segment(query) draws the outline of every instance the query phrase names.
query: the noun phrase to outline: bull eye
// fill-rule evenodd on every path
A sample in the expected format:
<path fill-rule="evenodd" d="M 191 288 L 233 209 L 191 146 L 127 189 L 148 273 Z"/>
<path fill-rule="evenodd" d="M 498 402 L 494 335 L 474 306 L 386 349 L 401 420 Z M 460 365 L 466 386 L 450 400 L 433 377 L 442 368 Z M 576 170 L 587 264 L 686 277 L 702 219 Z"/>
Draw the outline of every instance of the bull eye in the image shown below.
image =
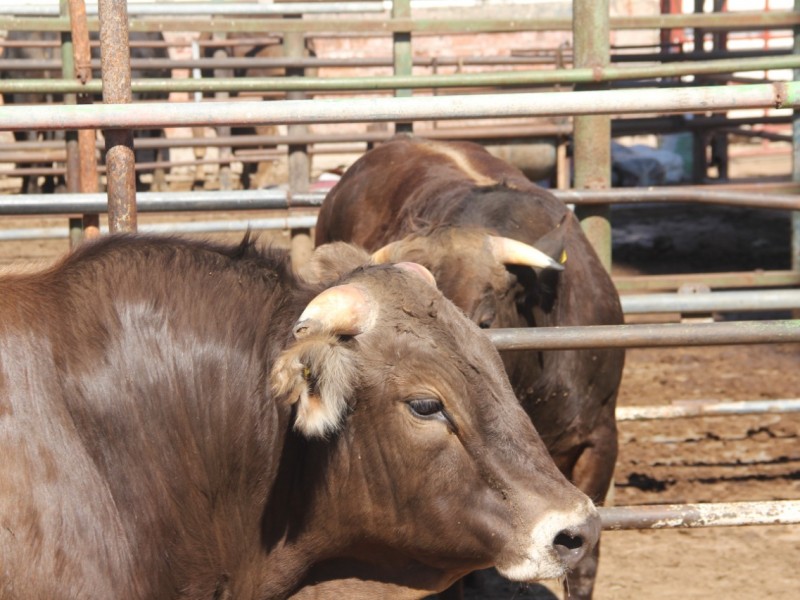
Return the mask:
<path fill-rule="evenodd" d="M 487 317 L 482 319 L 478 322 L 478 324 L 479 328 L 483 329 L 487 329 L 491 328 L 494 321 L 494 317 Z"/>
<path fill-rule="evenodd" d="M 416 398 L 407 401 L 410 410 L 416 417 L 427 419 L 443 416 L 443 405 L 440 400 L 433 398 Z"/>

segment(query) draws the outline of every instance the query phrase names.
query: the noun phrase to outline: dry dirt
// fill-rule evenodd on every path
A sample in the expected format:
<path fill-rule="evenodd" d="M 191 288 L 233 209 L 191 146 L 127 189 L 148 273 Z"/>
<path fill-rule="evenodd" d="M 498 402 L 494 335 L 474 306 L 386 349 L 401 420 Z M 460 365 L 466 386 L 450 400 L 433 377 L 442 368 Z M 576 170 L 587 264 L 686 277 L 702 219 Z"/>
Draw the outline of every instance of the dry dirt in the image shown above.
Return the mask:
<path fill-rule="evenodd" d="M 767 415 L 620 423 L 621 450 L 615 477 L 615 504 L 751 501 L 800 498 L 800 415 Z M 762 526 L 714 529 L 608 532 L 603 536 L 600 572 L 595 597 L 599 600 L 686 600 L 716 598 L 744 600 L 796 597 L 800 584 L 800 526 Z M 621 273 L 786 268 L 788 264 L 788 226 L 785 214 L 717 209 L 712 210 L 672 206 L 614 211 L 616 270 Z M 721 399 L 734 400 L 795 398 L 800 390 L 800 347 L 796 345 L 734 346 L 675 349 L 639 349 L 629 351 L 619 401 L 620 406 L 664 404 L 683 399 Z M 51 259 L 67 249 L 66 240 L 0 243 L 0 263 Z M 469 598 L 554 598 L 541 586 L 522 586 L 496 581 L 483 591 L 471 590 Z M 33 226 L 30 219 L 3 219 L 4 227 Z M 36 226 L 51 226 L 64 220 L 36 219 Z M 282 246 L 289 241 L 279 234 L 274 241 Z"/>

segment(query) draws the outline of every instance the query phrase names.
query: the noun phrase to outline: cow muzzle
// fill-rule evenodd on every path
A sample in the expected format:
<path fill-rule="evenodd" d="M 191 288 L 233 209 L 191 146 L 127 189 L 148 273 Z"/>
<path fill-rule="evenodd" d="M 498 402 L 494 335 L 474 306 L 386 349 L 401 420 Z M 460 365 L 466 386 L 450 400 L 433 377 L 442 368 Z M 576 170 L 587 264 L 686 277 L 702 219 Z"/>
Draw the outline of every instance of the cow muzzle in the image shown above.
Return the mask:
<path fill-rule="evenodd" d="M 549 511 L 533 527 L 523 544 L 528 546 L 517 557 L 506 565 L 498 564 L 498 570 L 503 576 L 515 581 L 531 581 L 562 578 L 577 565 L 579 561 L 593 550 L 599 539 L 601 525 L 599 515 L 593 504 L 588 500 L 576 510 L 568 512 L 564 511 Z"/>

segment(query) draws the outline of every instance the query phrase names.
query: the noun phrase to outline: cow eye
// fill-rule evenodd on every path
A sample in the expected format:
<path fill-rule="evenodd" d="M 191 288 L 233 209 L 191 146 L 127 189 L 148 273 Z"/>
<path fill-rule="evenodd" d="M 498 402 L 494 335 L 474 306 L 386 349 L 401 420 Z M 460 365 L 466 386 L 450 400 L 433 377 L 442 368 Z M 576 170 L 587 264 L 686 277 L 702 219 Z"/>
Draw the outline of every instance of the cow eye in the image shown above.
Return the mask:
<path fill-rule="evenodd" d="M 443 410 L 443 405 L 441 401 L 431 398 L 420 398 L 407 401 L 409 408 L 414 415 L 421 418 L 430 418 L 439 415 Z"/>
<path fill-rule="evenodd" d="M 490 329 L 494 321 L 493 317 L 482 318 L 478 323 L 480 329 Z"/>

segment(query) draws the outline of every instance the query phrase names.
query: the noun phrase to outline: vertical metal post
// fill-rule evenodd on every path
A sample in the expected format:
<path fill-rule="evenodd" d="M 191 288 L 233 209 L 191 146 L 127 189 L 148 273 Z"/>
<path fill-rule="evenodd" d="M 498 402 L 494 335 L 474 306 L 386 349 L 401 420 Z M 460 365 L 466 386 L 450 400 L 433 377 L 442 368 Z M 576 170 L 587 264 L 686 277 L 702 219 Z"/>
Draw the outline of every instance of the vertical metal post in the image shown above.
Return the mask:
<path fill-rule="evenodd" d="M 800 110 L 794 110 L 792 120 L 793 127 L 792 166 L 792 180 L 795 182 L 800 182 Z M 792 269 L 796 271 L 800 271 L 800 211 L 792 211 L 792 216 L 791 261 Z M 800 56 L 800 26 L 795 26 L 794 31 L 794 40 L 793 53 Z M 793 74 L 794 81 L 800 80 L 800 69 L 794 69 Z M 795 12 L 800 13 L 800 0 L 795 0 L 794 5 Z"/>
<path fill-rule="evenodd" d="M 708 173 L 707 144 L 709 136 L 707 130 L 701 129 L 695 129 L 692 134 L 692 171 L 691 175 L 692 183 L 701 184 L 705 182 Z M 695 28 L 693 32 L 694 48 L 695 53 L 705 53 L 704 41 L 705 37 L 705 31 L 700 28 Z M 694 12 L 701 15 L 704 11 L 704 0 L 694 0 Z M 701 78 L 697 76 L 696 80 Z"/>
<path fill-rule="evenodd" d="M 728 179 L 729 152 L 728 151 L 728 134 L 723 130 L 721 131 L 715 131 L 711 139 L 712 149 L 712 163 L 715 163 L 717 167 L 717 178 L 724 181 Z M 712 35 L 712 50 L 715 52 L 723 52 L 727 49 L 728 31 L 715 31 Z M 713 11 L 716 13 L 725 11 L 727 0 L 714 0 L 713 5 Z M 724 117 L 728 114 L 724 112 L 714 113 L 711 116 L 717 116 Z"/>
<path fill-rule="evenodd" d="M 76 131 L 65 131 L 66 153 L 66 188 L 68 193 L 77 193 L 80 187 L 80 162 L 78 144 L 78 136 Z M 62 78 L 72 80 L 75 76 L 75 71 L 73 59 L 73 47 L 72 36 L 70 32 L 60 32 L 61 44 Z M 82 225 L 81 218 L 69 217 L 69 238 L 71 248 L 80 242 L 82 235 Z M 60 0 L 59 9 L 61 17 L 69 15 L 68 0 Z M 64 104 L 76 104 L 76 94 L 64 94 L 63 100 Z"/>
<path fill-rule="evenodd" d="M 219 179 L 220 189 L 225 190 L 230 190 L 233 186 L 231 168 L 230 163 L 225 161 L 229 161 L 232 156 L 232 149 L 229 147 L 221 147 L 218 149 L 220 161 L 219 174 Z M 214 72 L 214 78 L 233 77 L 233 69 L 217 69 Z M 220 126 L 216 128 L 217 135 L 221 137 L 229 137 L 231 134 L 231 126 Z M 215 59 L 228 58 L 228 53 L 227 49 L 223 47 L 219 47 L 214 51 L 213 56 Z M 215 92 L 215 99 L 223 101 L 229 99 L 229 92 Z M 228 34 L 224 33 L 215 33 L 211 36 L 213 40 L 225 40 Z"/>
<path fill-rule="evenodd" d="M 125 0 L 99 0 L 101 62 L 103 86 L 103 102 L 109 104 L 131 103 L 131 76 L 128 34 L 127 8 Z M 104 130 L 106 148 L 107 184 L 109 226 L 110 232 L 137 231 L 137 222 L 133 136 L 132 130 Z"/>
<path fill-rule="evenodd" d="M 304 193 L 309 191 L 310 163 L 307 145 L 303 144 L 288 144 L 288 172 L 290 193 Z M 290 255 L 293 267 L 297 270 L 307 263 L 311 255 L 313 248 L 310 229 L 291 229 Z M 285 32 L 283 38 L 284 54 L 288 57 L 303 57 L 305 49 L 305 39 L 302 32 Z M 287 129 L 289 136 L 305 134 L 309 131 L 306 124 L 290 124 Z M 303 68 L 286 68 L 286 77 L 303 77 L 305 72 Z M 287 99 L 293 100 L 306 98 L 305 92 L 287 92 Z"/>
<path fill-rule="evenodd" d="M 611 126 L 610 117 L 606 115 L 574 116 L 574 187 L 580 189 L 600 189 L 610 187 L 611 169 Z M 609 33 L 609 0 L 573 0 L 573 26 L 574 68 L 601 68 L 608 65 L 610 44 Z M 608 205 L 599 205 L 591 207 L 582 207 L 576 212 L 581 220 L 582 226 L 605 268 L 611 271 L 611 230 Z M 595 85 L 587 85 L 580 89 L 600 89 Z"/>
<path fill-rule="evenodd" d="M 411 45 L 411 32 L 395 32 L 393 35 L 393 60 L 394 74 L 400 76 L 407 76 L 412 74 L 413 61 Z M 410 0 L 393 0 L 392 5 L 392 11 L 391 15 L 393 19 L 409 19 L 411 16 L 411 11 Z M 413 132 L 413 122 L 395 123 L 395 132 Z M 396 97 L 410 97 L 413 92 L 409 89 L 398 89 L 394 92 Z"/>
<path fill-rule="evenodd" d="M 84 0 L 69 0 L 69 7 L 75 69 L 75 76 L 84 84 L 92 78 L 90 45 Z M 99 185 L 95 142 L 96 136 L 95 129 L 78 131 L 78 144 L 80 168 L 80 193 L 95 193 L 99 191 Z M 84 214 L 82 218 L 82 227 L 83 239 L 90 239 L 100 236 L 99 221 L 99 214 Z M 77 99 L 78 104 L 92 104 L 92 96 L 88 94 L 78 94 Z"/>

